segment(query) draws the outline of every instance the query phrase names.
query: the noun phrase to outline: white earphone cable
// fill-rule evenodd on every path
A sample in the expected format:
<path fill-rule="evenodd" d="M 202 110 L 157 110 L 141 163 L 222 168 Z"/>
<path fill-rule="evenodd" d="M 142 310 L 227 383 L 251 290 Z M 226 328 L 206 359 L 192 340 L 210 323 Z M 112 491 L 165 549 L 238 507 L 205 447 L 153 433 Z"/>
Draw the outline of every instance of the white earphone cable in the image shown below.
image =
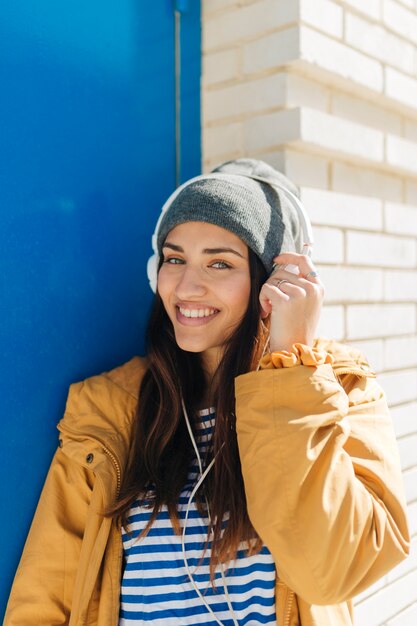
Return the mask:
<path fill-rule="evenodd" d="M 201 593 L 193 577 L 186 558 L 185 543 L 186 530 L 190 506 L 193 498 L 214 464 L 217 456 L 223 447 L 224 443 L 203 473 L 201 458 L 194 437 L 183 398 L 181 397 L 182 406 L 187 427 L 197 458 L 200 473 L 200 477 L 190 494 L 187 506 L 182 535 L 182 551 L 184 563 L 191 582 L 198 595 L 216 621 L 221 626 L 225 625 L 218 619 L 204 597 Z M 224 592 L 228 606 L 234 622 L 234 626 L 239 626 L 237 618 L 230 599 L 226 582 L 223 565 L 220 563 L 220 570 L 224 588 Z M 211 524 L 211 518 L 209 506 L 207 499 L 205 497 L 209 521 Z"/>

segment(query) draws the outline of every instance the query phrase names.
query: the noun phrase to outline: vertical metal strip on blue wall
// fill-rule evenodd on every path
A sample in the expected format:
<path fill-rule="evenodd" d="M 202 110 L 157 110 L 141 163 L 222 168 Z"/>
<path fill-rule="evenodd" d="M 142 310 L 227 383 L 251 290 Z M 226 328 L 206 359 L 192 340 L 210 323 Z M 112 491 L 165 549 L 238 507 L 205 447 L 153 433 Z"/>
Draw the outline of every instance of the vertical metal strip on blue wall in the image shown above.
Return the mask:
<path fill-rule="evenodd" d="M 57 438 L 55 426 L 62 415 L 69 383 L 113 367 L 143 351 L 143 330 L 151 298 L 145 271 L 154 224 L 164 199 L 174 190 L 179 166 L 182 181 L 200 172 L 200 2 L 192 0 L 175 5 L 173 1 L 151 2 L 97 0 L 27 1 L 3 0 L 0 5 L 0 137 L 0 309 L 1 501 L 4 505 L 0 537 L 0 615 L 3 608 Z M 175 119 L 175 9 L 179 11 L 181 24 L 181 163 L 176 165 Z"/>

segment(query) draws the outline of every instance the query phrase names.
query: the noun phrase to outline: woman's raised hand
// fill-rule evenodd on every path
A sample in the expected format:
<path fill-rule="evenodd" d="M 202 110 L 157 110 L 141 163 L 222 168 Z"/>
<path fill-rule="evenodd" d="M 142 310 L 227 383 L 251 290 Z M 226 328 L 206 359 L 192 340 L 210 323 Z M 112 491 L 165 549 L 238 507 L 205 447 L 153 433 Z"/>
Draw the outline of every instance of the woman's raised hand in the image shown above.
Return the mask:
<path fill-rule="evenodd" d="M 306 255 L 295 253 L 283 253 L 273 259 L 275 264 L 279 264 L 262 287 L 259 296 L 263 319 L 271 314 L 270 329 L 270 351 L 290 350 L 293 343 L 297 342 L 312 346 L 319 320 L 324 296 L 324 287 L 319 278 L 310 257 Z M 288 264 L 298 266 L 299 274 L 295 274 L 285 269 Z"/>

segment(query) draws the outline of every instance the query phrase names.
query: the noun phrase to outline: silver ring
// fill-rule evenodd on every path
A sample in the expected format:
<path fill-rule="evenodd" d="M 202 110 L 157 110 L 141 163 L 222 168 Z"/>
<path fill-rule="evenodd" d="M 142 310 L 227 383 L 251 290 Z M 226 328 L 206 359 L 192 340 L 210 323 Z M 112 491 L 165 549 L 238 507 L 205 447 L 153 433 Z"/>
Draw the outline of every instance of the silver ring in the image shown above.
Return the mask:
<path fill-rule="evenodd" d="M 287 282 L 291 282 L 285 279 L 282 279 L 276 283 L 276 286 L 279 287 L 282 283 Z"/>
<path fill-rule="evenodd" d="M 307 280 L 309 276 L 315 277 L 319 276 L 319 273 L 315 271 L 312 271 L 308 273 L 305 277 Z"/>

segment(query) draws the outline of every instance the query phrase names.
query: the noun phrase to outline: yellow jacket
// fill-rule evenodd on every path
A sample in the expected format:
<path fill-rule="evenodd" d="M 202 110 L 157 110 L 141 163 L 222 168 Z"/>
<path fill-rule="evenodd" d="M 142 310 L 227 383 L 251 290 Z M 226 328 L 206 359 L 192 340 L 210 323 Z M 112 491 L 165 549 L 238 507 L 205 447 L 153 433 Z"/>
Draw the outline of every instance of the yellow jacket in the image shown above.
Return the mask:
<path fill-rule="evenodd" d="M 349 626 L 353 624 L 351 598 L 385 574 L 409 553 L 409 539 L 402 479 L 397 447 L 384 395 L 361 352 L 331 340 L 316 339 L 313 350 L 299 350 L 286 359 L 265 357 L 261 369 L 235 378 L 237 433 L 249 513 L 252 523 L 274 557 L 277 570 L 277 622 L 279 626 Z M 129 450 L 130 427 L 137 403 L 137 392 L 145 367 L 145 361 L 137 356 L 123 366 L 71 386 L 64 418 L 59 422 L 60 438 L 36 511 L 10 595 L 4 626 L 117 626 L 122 562 L 121 534 L 110 519 L 103 517 L 100 512 L 115 499 Z"/>

